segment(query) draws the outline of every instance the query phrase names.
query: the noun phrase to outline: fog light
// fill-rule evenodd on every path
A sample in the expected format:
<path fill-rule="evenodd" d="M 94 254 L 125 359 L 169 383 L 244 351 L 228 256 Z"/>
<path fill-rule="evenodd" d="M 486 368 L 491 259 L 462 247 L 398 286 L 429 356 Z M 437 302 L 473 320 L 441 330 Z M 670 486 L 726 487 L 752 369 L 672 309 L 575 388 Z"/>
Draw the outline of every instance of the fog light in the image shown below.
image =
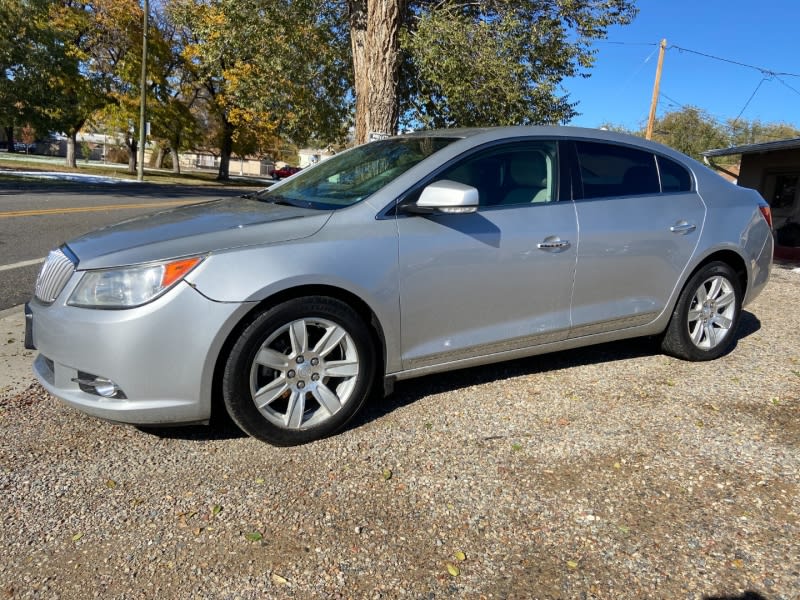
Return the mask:
<path fill-rule="evenodd" d="M 83 392 L 93 394 L 108 398 L 123 399 L 127 398 L 117 384 L 107 378 L 97 376 L 87 373 L 78 371 L 78 377 L 72 379 L 73 382 L 77 383 Z"/>

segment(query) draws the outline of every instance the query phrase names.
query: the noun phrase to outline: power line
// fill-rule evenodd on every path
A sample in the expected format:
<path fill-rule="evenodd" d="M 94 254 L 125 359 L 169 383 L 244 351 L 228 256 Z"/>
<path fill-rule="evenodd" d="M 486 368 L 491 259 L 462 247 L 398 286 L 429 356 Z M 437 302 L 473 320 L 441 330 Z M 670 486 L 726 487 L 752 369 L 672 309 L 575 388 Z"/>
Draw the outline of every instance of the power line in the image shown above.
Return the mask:
<path fill-rule="evenodd" d="M 769 79 L 768 77 L 763 77 L 759 82 L 755 89 L 750 96 L 746 102 L 744 106 L 740 111 L 732 123 L 731 127 L 735 126 L 739 119 L 746 109 L 760 88 L 763 83 Z"/>
<path fill-rule="evenodd" d="M 795 88 L 784 81 L 784 80 L 777 76 L 775 76 L 775 80 L 776 79 L 782 84 L 789 89 L 799 95 L 800 95 L 800 91 L 799 91 Z"/>
<path fill-rule="evenodd" d="M 735 131 L 735 126 L 738 119 L 732 121 L 729 119 L 725 120 L 721 117 L 713 115 L 705 111 L 702 111 L 708 120 L 727 130 Z M 682 109 L 689 108 L 691 105 L 684 104 L 662 92 L 659 95 L 671 105 Z M 777 140 L 787 139 L 785 135 L 770 135 L 760 131 L 757 138 L 762 141 Z M 659 131 L 664 132 L 663 128 Z"/>
<path fill-rule="evenodd" d="M 628 46 L 657 46 L 660 44 L 657 42 L 624 42 L 620 41 L 600 40 L 596 40 L 596 43 L 615 45 Z"/>
<path fill-rule="evenodd" d="M 741 62 L 734 60 L 721 57 L 690 49 L 672 44 L 668 49 L 675 49 L 679 51 L 693 54 L 716 60 L 759 71 L 765 76 L 773 77 L 777 76 L 794 77 L 800 77 L 800 74 L 775 71 L 771 69 Z"/>

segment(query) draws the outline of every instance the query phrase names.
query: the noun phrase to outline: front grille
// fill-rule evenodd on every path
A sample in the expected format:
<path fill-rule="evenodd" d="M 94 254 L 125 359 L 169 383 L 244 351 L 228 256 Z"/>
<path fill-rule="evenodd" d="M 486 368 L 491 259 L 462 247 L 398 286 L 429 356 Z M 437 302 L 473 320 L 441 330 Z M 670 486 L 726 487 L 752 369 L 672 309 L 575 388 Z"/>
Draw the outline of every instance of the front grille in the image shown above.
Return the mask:
<path fill-rule="evenodd" d="M 35 297 L 42 302 L 49 304 L 55 301 L 74 271 L 75 266 L 72 260 L 60 249 L 56 249 L 51 251 L 45 261 L 37 278 L 35 290 Z"/>

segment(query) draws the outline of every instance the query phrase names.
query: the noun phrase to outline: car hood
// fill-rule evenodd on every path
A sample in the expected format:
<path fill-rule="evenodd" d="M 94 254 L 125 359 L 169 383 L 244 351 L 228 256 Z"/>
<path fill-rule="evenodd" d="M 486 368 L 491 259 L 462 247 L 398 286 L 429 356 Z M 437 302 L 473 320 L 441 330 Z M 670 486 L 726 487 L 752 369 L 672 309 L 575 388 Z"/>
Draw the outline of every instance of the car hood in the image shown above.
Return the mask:
<path fill-rule="evenodd" d="M 233 198 L 185 206 L 132 219 L 97 230 L 70 241 L 67 245 L 79 260 L 78 269 L 94 269 L 149 262 L 240 247 L 283 242 L 310 236 L 320 230 L 333 212 L 267 203 L 247 198 Z"/>

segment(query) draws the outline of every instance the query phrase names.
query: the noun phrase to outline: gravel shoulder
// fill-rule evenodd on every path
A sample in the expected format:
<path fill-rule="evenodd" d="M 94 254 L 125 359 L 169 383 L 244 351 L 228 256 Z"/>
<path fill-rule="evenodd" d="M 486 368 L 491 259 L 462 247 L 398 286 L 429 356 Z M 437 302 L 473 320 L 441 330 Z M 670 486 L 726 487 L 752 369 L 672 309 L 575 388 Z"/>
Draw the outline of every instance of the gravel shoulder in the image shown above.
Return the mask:
<path fill-rule="evenodd" d="M 9 598 L 660 598 L 800 599 L 800 273 L 776 266 L 769 287 L 745 312 L 735 351 L 711 363 L 688 363 L 664 356 L 647 340 L 610 344 L 401 383 L 392 397 L 373 403 L 355 425 L 336 437 L 295 448 L 274 448 L 243 436 L 230 425 L 150 431 L 98 421 L 64 406 L 36 385 L 0 391 L 0 593 Z"/>

